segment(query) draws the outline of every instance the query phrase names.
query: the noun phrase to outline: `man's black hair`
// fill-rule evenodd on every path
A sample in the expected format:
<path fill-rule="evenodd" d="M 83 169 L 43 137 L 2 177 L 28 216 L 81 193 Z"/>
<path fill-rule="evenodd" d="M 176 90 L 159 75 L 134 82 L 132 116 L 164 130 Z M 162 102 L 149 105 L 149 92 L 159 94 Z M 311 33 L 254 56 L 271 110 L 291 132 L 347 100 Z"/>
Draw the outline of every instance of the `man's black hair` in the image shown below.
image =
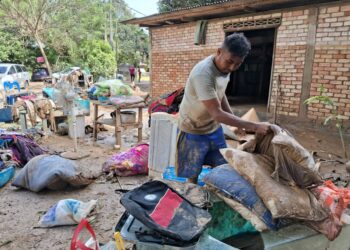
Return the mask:
<path fill-rule="evenodd" d="M 245 37 L 243 33 L 234 33 L 226 37 L 222 45 L 222 48 L 227 50 L 232 54 L 239 57 L 243 58 L 247 56 L 249 53 L 251 49 L 251 45 L 247 38 Z"/>

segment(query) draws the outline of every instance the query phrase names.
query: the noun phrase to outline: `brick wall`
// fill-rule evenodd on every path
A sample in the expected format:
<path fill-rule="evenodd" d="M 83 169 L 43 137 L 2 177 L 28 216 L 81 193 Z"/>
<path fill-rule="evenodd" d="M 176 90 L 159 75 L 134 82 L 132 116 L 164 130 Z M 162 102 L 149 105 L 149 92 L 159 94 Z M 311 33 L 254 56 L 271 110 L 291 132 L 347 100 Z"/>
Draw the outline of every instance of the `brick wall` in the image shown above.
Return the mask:
<path fill-rule="evenodd" d="M 297 116 L 299 112 L 299 106 L 301 93 L 302 81 L 306 48 L 306 43 L 308 31 L 308 10 L 296 10 L 298 11 L 284 12 L 282 15 L 282 22 L 278 29 L 277 34 L 275 54 L 275 63 L 273 75 L 273 83 L 271 103 L 270 107 L 274 107 L 275 103 L 275 97 L 278 75 L 280 75 L 280 83 L 277 113 L 290 116 Z"/>
<path fill-rule="evenodd" d="M 152 88 L 151 95 L 155 97 L 184 85 L 193 66 L 199 61 L 211 54 L 215 53 L 225 36 L 223 29 L 224 23 L 254 20 L 282 16 L 282 22 L 277 31 L 274 67 L 270 100 L 270 107 L 274 107 L 277 78 L 280 74 L 280 91 L 278 103 L 278 113 L 290 116 L 298 116 L 300 109 L 300 101 L 308 34 L 308 22 L 309 9 L 286 11 L 263 15 L 214 19 L 209 21 L 205 45 L 197 46 L 193 44 L 196 22 L 177 25 L 172 25 L 151 29 L 152 38 L 151 49 L 151 80 Z M 338 106 L 341 113 L 348 120 L 350 116 L 350 85 L 349 80 L 350 50 L 349 33 L 350 21 L 349 17 L 350 9 L 350 4 L 344 4 L 339 6 L 325 7 L 320 7 L 318 13 L 315 53 L 312 74 L 311 95 L 319 94 L 320 85 L 323 84 Z M 328 108 L 317 103 L 308 107 L 308 118 L 323 118 L 329 112 Z"/>
<path fill-rule="evenodd" d="M 319 95 L 321 84 L 325 87 L 327 95 L 330 96 L 337 107 L 338 111 L 344 119 L 349 119 L 350 115 L 350 28 L 350 4 L 339 5 L 341 6 L 319 8 L 318 24 L 316 38 L 315 55 L 313 67 L 313 74 L 310 95 Z M 308 107 L 308 117 L 315 119 L 319 118 L 323 118 L 330 114 L 330 109 L 321 104 L 314 104 Z"/>

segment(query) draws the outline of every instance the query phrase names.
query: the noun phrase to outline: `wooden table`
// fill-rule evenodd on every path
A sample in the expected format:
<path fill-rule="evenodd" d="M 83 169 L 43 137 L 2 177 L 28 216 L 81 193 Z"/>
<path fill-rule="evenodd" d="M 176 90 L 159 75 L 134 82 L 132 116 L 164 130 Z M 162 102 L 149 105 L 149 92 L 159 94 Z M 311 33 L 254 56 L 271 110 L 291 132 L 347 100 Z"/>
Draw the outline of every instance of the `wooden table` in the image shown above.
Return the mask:
<path fill-rule="evenodd" d="M 116 143 L 115 147 L 120 150 L 121 144 L 121 134 L 123 130 L 131 129 L 136 128 L 138 129 L 138 142 L 142 142 L 142 129 L 143 125 L 142 118 L 142 110 L 145 106 L 144 102 L 136 104 L 132 104 L 126 105 L 127 104 L 119 105 L 105 104 L 98 101 L 92 101 L 93 107 L 94 105 L 93 127 L 93 137 L 95 142 L 97 139 L 97 124 L 106 124 L 111 125 L 115 127 L 115 133 Z M 106 123 L 98 121 L 98 107 L 100 106 L 113 109 L 116 111 L 115 124 Z M 138 118 L 135 122 L 131 123 L 122 123 L 121 120 L 121 111 L 124 109 L 132 109 L 134 108 L 138 108 Z"/>

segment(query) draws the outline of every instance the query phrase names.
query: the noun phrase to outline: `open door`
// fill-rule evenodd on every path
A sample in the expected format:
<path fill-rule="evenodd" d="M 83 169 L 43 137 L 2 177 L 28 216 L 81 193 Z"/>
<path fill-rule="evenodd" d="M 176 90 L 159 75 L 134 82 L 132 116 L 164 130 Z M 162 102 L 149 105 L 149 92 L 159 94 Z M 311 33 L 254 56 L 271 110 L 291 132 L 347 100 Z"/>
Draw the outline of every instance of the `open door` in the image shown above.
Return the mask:
<path fill-rule="evenodd" d="M 231 73 L 230 80 L 226 92 L 229 101 L 232 106 L 239 105 L 257 105 L 267 107 L 270 88 L 270 80 L 272 67 L 273 53 L 276 28 L 271 28 L 269 29 L 265 29 L 242 31 L 251 43 L 252 49 L 250 53 L 246 58 L 244 62 L 236 72 Z M 226 35 L 233 34 L 228 32 Z"/>

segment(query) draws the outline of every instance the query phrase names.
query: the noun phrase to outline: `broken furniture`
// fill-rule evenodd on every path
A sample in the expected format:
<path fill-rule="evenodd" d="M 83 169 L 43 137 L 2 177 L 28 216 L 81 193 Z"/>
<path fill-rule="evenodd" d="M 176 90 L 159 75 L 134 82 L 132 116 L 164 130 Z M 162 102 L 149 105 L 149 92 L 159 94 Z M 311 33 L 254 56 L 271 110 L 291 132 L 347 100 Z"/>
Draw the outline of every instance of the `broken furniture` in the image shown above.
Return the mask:
<path fill-rule="evenodd" d="M 92 101 L 94 107 L 93 126 L 93 137 L 96 142 L 97 138 L 97 124 L 104 124 L 116 127 L 115 128 L 115 133 L 116 143 L 115 147 L 120 150 L 121 144 L 121 134 L 123 130 L 126 130 L 136 128 L 138 129 L 138 142 L 142 142 L 142 129 L 143 125 L 142 120 L 142 110 L 145 106 L 145 103 L 129 104 L 108 104 L 102 103 L 98 101 Z M 122 114 L 123 110 L 130 109 L 134 109 L 134 108 L 138 109 L 138 117 L 137 121 L 132 122 L 128 123 L 122 122 Z M 115 110 L 115 119 L 106 119 L 99 121 L 98 120 L 99 117 L 98 112 L 99 105 L 106 108 L 110 108 Z"/>

